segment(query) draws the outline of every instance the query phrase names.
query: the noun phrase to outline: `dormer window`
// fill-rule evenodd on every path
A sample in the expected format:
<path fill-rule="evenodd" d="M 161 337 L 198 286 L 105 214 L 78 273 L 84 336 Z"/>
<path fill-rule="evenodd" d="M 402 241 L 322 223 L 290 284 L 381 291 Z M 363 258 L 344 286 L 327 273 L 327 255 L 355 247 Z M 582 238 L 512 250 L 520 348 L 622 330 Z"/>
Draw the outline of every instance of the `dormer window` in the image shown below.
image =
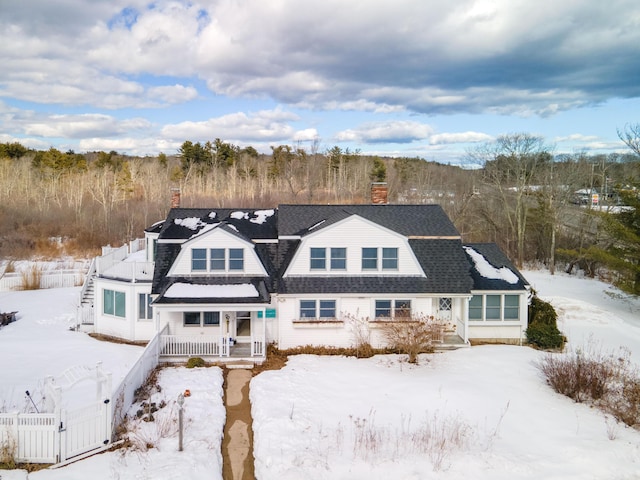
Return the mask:
<path fill-rule="evenodd" d="M 191 267 L 192 271 L 207 271 L 207 253 L 206 249 L 199 248 L 195 248 L 191 250 Z"/>
<path fill-rule="evenodd" d="M 398 248 L 390 248 L 384 247 L 380 249 L 373 247 L 364 247 L 362 250 L 362 270 L 372 270 L 376 271 L 379 270 L 379 264 L 378 260 L 380 251 L 381 249 L 381 261 L 380 265 L 382 270 L 398 270 Z"/>
<path fill-rule="evenodd" d="M 326 248 L 310 248 L 310 270 L 326 270 Z"/>
<path fill-rule="evenodd" d="M 227 249 L 221 248 L 213 248 L 209 249 L 197 248 L 191 249 L 191 268 L 192 272 L 213 272 L 240 271 L 244 271 L 244 249 L 240 248 L 231 248 Z"/>

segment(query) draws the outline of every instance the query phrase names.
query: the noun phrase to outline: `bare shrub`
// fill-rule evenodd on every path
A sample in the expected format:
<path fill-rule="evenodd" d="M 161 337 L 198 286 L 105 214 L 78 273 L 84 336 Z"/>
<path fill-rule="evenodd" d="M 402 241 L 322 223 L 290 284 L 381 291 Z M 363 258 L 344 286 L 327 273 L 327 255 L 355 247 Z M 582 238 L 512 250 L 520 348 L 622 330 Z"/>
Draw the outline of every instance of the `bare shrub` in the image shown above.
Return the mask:
<path fill-rule="evenodd" d="M 395 428 L 380 426 L 375 419 L 375 412 L 371 411 L 368 418 L 351 418 L 352 424 L 352 440 L 354 457 L 365 461 L 383 457 L 395 459 L 404 458 L 408 455 L 428 456 L 435 472 L 446 468 L 448 458 L 454 453 L 466 449 L 472 434 L 472 428 L 457 416 L 443 416 L 438 412 L 428 415 L 414 428 L 411 417 L 402 417 L 399 428 Z"/>
<path fill-rule="evenodd" d="M 346 313 L 341 313 L 342 317 L 349 328 L 354 342 L 355 354 L 357 358 L 369 358 L 373 356 L 375 352 L 371 344 L 371 334 L 369 326 L 369 318 Z"/>
<path fill-rule="evenodd" d="M 436 339 L 440 338 L 442 326 L 433 316 L 412 316 L 410 317 L 402 317 L 383 323 L 382 330 L 382 334 L 389 347 L 397 350 L 401 353 L 408 355 L 408 362 L 416 364 L 420 353 L 432 353 L 434 350 L 434 344 Z"/>
<path fill-rule="evenodd" d="M 36 264 L 34 264 L 25 270 L 20 271 L 21 279 L 20 289 L 24 290 L 36 290 L 40 288 L 41 279 L 43 274 L 43 269 Z"/>
<path fill-rule="evenodd" d="M 563 354 L 546 354 L 538 364 L 548 383 L 555 391 L 571 398 L 575 401 L 588 403 L 598 407 L 626 425 L 633 426 L 640 424 L 640 377 L 636 366 L 631 362 L 629 351 L 621 348 L 618 352 L 605 353 L 590 343 L 586 348 Z"/>
<path fill-rule="evenodd" d="M 16 468 L 15 458 L 17 454 L 17 443 L 10 431 L 6 431 L 6 436 L 0 434 L 0 438 L 4 437 L 4 440 L 0 444 L 0 468 L 3 469 L 11 470 Z"/>

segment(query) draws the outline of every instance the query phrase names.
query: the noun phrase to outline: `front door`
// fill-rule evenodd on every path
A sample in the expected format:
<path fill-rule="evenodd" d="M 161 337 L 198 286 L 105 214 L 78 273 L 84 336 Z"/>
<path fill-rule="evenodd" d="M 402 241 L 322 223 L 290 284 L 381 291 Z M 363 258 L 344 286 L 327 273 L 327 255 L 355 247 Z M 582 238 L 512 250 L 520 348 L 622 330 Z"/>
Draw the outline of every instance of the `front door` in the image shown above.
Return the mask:
<path fill-rule="evenodd" d="M 236 314 L 236 339 L 237 343 L 251 343 L 251 312 L 247 311 L 238 311 Z"/>

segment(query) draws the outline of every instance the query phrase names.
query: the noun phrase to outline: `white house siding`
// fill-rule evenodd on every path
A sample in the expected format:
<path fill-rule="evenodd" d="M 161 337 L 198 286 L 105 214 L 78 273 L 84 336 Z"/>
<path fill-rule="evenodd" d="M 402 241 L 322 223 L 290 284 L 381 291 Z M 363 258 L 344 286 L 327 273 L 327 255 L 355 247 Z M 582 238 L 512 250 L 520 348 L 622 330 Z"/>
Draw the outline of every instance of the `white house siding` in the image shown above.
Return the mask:
<path fill-rule="evenodd" d="M 520 339 L 524 340 L 524 333 L 525 329 L 517 322 L 513 322 L 516 324 L 500 325 L 480 325 L 480 326 L 470 322 L 469 327 L 469 337 L 471 341 L 481 341 L 507 343 L 520 343 Z"/>
<path fill-rule="evenodd" d="M 528 321 L 528 292 L 508 291 L 473 291 L 473 295 L 519 295 L 519 320 L 488 321 L 468 320 L 468 327 L 469 339 L 472 341 L 493 341 L 503 343 L 519 343 L 524 337 L 524 331 L 526 330 Z"/>
<path fill-rule="evenodd" d="M 175 335 L 211 335 L 220 336 L 227 333 L 225 314 L 229 314 L 230 320 L 230 327 L 233 327 L 236 311 L 251 311 L 252 317 L 252 335 L 258 338 L 262 336 L 263 329 L 266 328 L 266 337 L 265 341 L 268 343 L 276 339 L 276 332 L 275 319 L 266 318 L 266 325 L 263 327 L 263 318 L 258 318 L 258 311 L 268 308 L 276 308 L 271 306 L 239 305 L 184 305 L 178 306 L 172 305 L 171 307 L 163 306 L 157 308 L 158 321 L 159 329 L 162 329 L 168 323 L 170 334 Z M 220 311 L 220 326 L 210 326 L 204 327 L 188 326 L 184 326 L 183 317 L 183 313 L 189 311 L 195 312 L 214 311 Z"/>
<path fill-rule="evenodd" d="M 284 349 L 307 345 L 345 347 L 355 346 L 356 337 L 352 321 L 370 319 L 370 343 L 375 347 L 381 347 L 384 343 L 381 336 L 379 325 L 373 321 L 375 314 L 375 300 L 388 299 L 411 300 L 413 315 L 431 315 L 435 313 L 432 309 L 433 303 L 432 298 L 426 297 L 415 298 L 408 295 L 381 295 L 375 295 L 343 297 L 328 295 L 309 295 L 294 297 L 278 297 L 278 323 L 279 327 L 278 344 L 279 348 Z M 336 299 L 336 313 L 339 318 L 337 322 L 324 320 L 312 321 L 299 321 L 299 303 L 300 299 Z"/>
<path fill-rule="evenodd" d="M 102 334 L 117 337 L 132 341 L 146 341 L 154 336 L 155 326 L 153 320 L 138 322 L 138 293 L 151 293 L 151 283 L 126 283 L 97 277 L 95 285 L 94 311 L 95 317 L 95 332 Z M 104 314 L 104 307 L 103 302 L 105 289 L 125 293 L 125 318 Z"/>
<path fill-rule="evenodd" d="M 219 228 L 213 230 L 184 243 L 180 252 L 169 272 L 169 276 L 186 276 L 194 274 L 191 269 L 191 248 L 202 248 L 206 249 L 213 248 L 240 248 L 244 249 L 244 270 L 235 272 L 231 271 L 226 273 L 217 271 L 209 273 L 205 272 L 194 272 L 198 275 L 208 274 L 221 275 L 266 276 L 266 272 L 263 267 L 255 251 L 253 244 L 245 241 Z"/>
<path fill-rule="evenodd" d="M 307 276 L 318 275 L 380 275 L 425 276 L 411 249 L 406 238 L 398 234 L 357 216 L 353 216 L 331 226 L 305 236 L 284 276 L 303 275 Z M 363 247 L 383 247 L 398 248 L 398 270 L 381 270 L 381 249 L 378 254 L 378 271 L 362 270 L 361 265 Z M 330 251 L 327 249 L 327 270 L 310 270 L 310 247 L 325 248 L 347 248 L 347 270 L 330 270 Z"/>

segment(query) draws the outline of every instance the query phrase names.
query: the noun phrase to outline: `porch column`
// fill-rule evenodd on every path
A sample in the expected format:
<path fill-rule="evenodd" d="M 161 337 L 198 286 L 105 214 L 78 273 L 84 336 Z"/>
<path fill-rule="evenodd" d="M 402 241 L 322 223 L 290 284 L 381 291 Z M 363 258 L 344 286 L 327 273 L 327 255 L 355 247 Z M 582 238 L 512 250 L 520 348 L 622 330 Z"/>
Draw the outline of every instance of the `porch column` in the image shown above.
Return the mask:
<path fill-rule="evenodd" d="M 466 297 L 463 302 L 462 309 L 463 320 L 464 328 L 463 335 L 464 335 L 463 339 L 466 343 L 468 341 L 469 333 L 469 304 L 471 297 Z"/>

